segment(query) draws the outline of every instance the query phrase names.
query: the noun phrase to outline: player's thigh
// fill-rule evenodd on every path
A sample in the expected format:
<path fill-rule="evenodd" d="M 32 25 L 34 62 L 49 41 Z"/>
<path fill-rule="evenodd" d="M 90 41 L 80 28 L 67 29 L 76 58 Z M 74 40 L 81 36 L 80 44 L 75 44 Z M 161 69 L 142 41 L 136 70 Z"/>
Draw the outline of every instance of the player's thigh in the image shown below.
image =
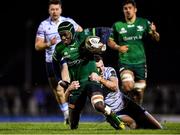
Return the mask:
<path fill-rule="evenodd" d="M 103 89 L 102 89 L 100 84 L 95 81 L 88 81 L 85 86 L 86 92 L 87 90 L 87 94 L 90 98 L 91 97 L 95 95 L 103 95 Z"/>
<path fill-rule="evenodd" d="M 56 89 L 57 85 L 57 80 L 54 73 L 53 64 L 51 63 L 46 63 L 46 72 L 48 79 L 49 84 L 52 89 Z"/>
<path fill-rule="evenodd" d="M 134 87 L 134 74 L 131 70 L 127 69 L 124 69 L 124 70 L 120 72 L 120 77 L 123 89 L 126 91 L 129 91 L 133 89 Z"/>
<path fill-rule="evenodd" d="M 142 63 L 143 64 L 137 64 L 133 66 L 134 71 L 135 81 L 144 80 L 146 80 L 147 76 L 147 68 L 146 64 Z"/>

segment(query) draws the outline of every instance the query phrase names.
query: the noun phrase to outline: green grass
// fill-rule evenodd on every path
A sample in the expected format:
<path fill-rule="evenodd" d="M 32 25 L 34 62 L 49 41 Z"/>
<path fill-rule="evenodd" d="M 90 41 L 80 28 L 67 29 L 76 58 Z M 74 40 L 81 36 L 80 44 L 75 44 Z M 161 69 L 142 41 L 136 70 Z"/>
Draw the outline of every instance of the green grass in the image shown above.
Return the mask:
<path fill-rule="evenodd" d="M 99 134 L 103 135 L 108 134 L 150 134 L 180 134 L 180 122 L 178 123 L 163 123 L 164 129 L 160 130 L 128 130 L 130 129 L 122 130 L 114 130 L 108 123 L 104 122 L 99 123 L 91 122 L 87 123 L 83 122 L 80 122 L 79 128 L 76 130 L 70 130 L 67 126 L 62 123 L 54 122 L 8 122 L 4 122 L 0 123 L 0 134 L 70 134 Z"/>

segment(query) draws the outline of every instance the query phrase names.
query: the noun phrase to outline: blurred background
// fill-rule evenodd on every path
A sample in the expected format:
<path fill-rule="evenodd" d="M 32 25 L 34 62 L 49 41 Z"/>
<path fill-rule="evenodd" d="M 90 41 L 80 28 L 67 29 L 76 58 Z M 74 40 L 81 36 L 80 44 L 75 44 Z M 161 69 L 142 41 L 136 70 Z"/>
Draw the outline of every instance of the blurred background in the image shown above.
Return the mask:
<path fill-rule="evenodd" d="M 48 17 L 48 0 L 31 0 L 27 1 L 17 0 L 11 1 L 4 1 L 2 5 L 5 8 L 1 9 L 1 38 L 0 61 L 0 117 L 3 118 L 15 116 L 56 116 L 61 117 L 62 115 L 59 110 L 52 91 L 49 87 L 46 75 L 44 59 L 44 52 L 37 52 L 34 48 L 34 42 L 36 34 L 36 31 L 41 21 Z M 180 81 L 179 77 L 180 73 L 180 66 L 179 62 L 180 56 L 179 31 L 179 25 L 177 22 L 178 15 L 177 11 L 176 4 L 164 1 L 150 0 L 136 0 L 138 11 L 137 16 L 144 17 L 154 22 L 161 37 L 160 43 L 155 43 L 151 41 L 147 41 L 145 46 L 147 54 L 148 76 L 147 85 L 147 89 L 145 92 L 144 104 L 143 106 L 153 114 L 170 115 L 176 115 L 180 114 L 180 108 L 177 103 L 180 103 Z M 103 0 L 88 0 L 84 1 L 78 0 L 62 0 L 63 4 L 63 16 L 68 16 L 72 18 L 83 27 L 99 27 L 97 26 L 111 27 L 113 23 L 123 17 L 121 5 L 122 0 L 105 1 Z M 105 60 L 105 64 L 116 68 L 117 54 L 108 48 L 107 52 L 104 54 Z M 92 114 L 96 114 L 89 103 L 88 101 L 83 113 L 88 115 Z"/>

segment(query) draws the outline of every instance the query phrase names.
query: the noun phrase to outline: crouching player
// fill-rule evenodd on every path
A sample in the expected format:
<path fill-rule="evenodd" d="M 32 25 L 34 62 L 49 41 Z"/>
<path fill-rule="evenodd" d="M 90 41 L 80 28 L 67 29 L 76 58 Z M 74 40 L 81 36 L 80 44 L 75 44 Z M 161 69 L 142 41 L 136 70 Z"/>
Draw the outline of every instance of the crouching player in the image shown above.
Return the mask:
<path fill-rule="evenodd" d="M 102 86 L 104 94 L 105 100 L 105 104 L 111 108 L 119 117 L 124 123 L 126 123 L 129 128 L 134 129 L 140 128 L 149 129 L 162 129 L 162 127 L 160 123 L 147 111 L 141 107 L 121 92 L 120 92 L 118 84 L 118 80 L 115 69 L 111 67 L 105 67 L 101 56 L 97 55 L 96 55 L 95 59 L 97 68 L 98 68 L 99 74 L 95 73 L 92 73 L 90 76 L 90 80 L 99 82 Z"/>
<path fill-rule="evenodd" d="M 117 116 L 112 111 L 111 112 L 109 107 L 104 104 L 104 100 L 102 88 L 101 89 L 100 84 L 95 81 L 90 81 L 89 79 L 89 75 L 94 72 L 94 73 L 98 73 L 95 60 L 94 59 L 92 51 L 93 52 L 97 52 L 95 51 L 100 49 L 100 50 L 104 51 L 105 45 L 101 43 L 98 37 L 92 37 L 86 38 L 90 35 L 87 35 L 83 32 L 79 33 L 75 33 L 75 31 L 73 25 L 69 22 L 64 22 L 59 25 L 58 30 L 59 33 L 61 37 L 62 41 L 56 45 L 55 50 L 53 56 L 53 65 L 56 72 L 57 78 L 58 80 L 61 70 L 61 66 L 59 65 L 66 64 L 67 64 L 69 73 L 63 75 L 66 75 L 70 77 L 70 81 L 74 84 L 73 81 L 79 82 L 73 88 L 77 90 L 72 90 L 71 93 L 68 98 L 69 106 L 69 115 L 70 121 L 69 119 L 71 129 L 77 129 L 78 127 L 81 112 L 86 102 L 86 97 L 90 98 L 92 105 L 96 110 L 104 115 L 108 118 L 111 125 L 116 129 L 122 129 L 121 123 L 122 123 Z M 66 82 L 64 81 L 60 81 L 60 84 L 65 84 L 64 86 L 68 86 Z M 75 34 L 79 34 L 80 35 L 75 35 Z"/>

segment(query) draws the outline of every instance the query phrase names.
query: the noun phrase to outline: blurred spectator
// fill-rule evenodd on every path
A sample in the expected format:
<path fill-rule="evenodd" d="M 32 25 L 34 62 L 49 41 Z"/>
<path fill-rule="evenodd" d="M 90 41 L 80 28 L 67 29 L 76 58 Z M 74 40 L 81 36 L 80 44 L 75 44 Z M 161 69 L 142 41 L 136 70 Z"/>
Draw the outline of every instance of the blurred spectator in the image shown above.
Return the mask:
<path fill-rule="evenodd" d="M 21 114 L 24 115 L 28 115 L 29 114 L 28 110 L 29 106 L 29 102 L 32 92 L 31 94 L 32 91 L 25 89 L 23 88 L 25 87 L 19 87 L 20 96 L 21 108 Z"/>
<path fill-rule="evenodd" d="M 43 115 L 46 114 L 46 101 L 47 103 L 46 99 L 47 101 L 46 97 L 46 95 L 47 97 L 46 92 L 43 86 L 38 86 L 40 87 L 35 88 L 33 95 L 37 105 L 38 113 L 39 115 Z"/>

